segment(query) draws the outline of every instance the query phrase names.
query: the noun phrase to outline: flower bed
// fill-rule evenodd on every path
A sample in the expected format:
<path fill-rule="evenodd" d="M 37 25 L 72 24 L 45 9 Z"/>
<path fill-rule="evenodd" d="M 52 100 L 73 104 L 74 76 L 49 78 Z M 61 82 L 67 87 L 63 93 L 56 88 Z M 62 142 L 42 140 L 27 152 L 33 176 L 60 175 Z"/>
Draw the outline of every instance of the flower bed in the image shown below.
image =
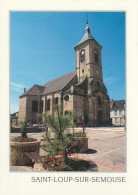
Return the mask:
<path fill-rule="evenodd" d="M 83 159 L 70 158 L 71 154 L 69 153 L 68 153 L 68 158 L 66 162 L 65 161 L 63 157 L 61 156 L 63 155 L 55 156 L 47 156 L 45 157 L 40 160 L 42 164 L 44 169 L 47 171 L 86 171 L 90 169 L 91 165 L 92 164 L 88 161 L 82 160 Z"/>
<path fill-rule="evenodd" d="M 27 137 L 18 136 L 13 138 L 12 137 L 11 141 L 18 142 L 33 142 L 37 140 L 32 138 L 25 136 Z"/>

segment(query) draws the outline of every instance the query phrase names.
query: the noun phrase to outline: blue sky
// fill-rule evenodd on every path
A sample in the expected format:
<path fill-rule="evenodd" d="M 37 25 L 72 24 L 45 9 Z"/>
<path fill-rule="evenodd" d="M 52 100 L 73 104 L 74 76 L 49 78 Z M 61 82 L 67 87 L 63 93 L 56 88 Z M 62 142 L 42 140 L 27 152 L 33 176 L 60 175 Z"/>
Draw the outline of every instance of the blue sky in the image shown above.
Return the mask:
<path fill-rule="evenodd" d="M 76 60 L 74 48 L 80 40 L 84 34 L 86 25 L 86 12 L 11 12 L 10 15 L 10 108 L 11 113 L 18 111 L 19 107 L 19 97 L 23 92 L 25 86 L 28 89 L 35 84 L 42 85 L 51 80 L 75 70 L 76 64 Z M 103 48 L 102 49 L 102 56 L 103 78 L 105 84 L 107 88 L 110 99 L 118 100 L 121 99 L 125 99 L 125 12 L 88 12 L 88 21 L 91 32 L 91 34 Z"/>

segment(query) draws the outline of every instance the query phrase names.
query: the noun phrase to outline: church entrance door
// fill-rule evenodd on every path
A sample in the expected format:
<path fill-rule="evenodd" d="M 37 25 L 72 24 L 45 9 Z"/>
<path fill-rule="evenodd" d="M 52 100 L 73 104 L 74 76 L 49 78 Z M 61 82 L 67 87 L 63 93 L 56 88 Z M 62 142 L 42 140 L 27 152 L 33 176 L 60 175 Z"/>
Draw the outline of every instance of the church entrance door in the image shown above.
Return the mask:
<path fill-rule="evenodd" d="M 98 126 L 102 126 L 102 111 L 98 111 Z"/>

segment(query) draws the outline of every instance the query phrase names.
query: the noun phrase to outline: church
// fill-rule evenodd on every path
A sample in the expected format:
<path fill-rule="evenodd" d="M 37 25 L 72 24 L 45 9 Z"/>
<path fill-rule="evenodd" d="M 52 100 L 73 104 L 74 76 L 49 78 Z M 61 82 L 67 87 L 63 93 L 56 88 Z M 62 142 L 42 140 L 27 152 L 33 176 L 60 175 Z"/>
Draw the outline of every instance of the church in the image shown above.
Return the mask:
<path fill-rule="evenodd" d="M 102 46 L 98 43 L 90 33 L 90 29 L 87 22 L 84 35 L 77 45 L 74 48 L 76 55 L 76 70 L 70 73 L 56 79 L 48 82 L 42 86 L 36 84 L 26 91 L 20 96 L 19 115 L 19 122 L 23 121 L 25 118 L 27 122 L 41 122 L 41 113 L 52 112 L 54 105 L 62 104 L 63 114 L 66 115 L 70 111 L 74 111 L 74 115 L 73 122 L 75 126 L 78 126 L 84 124 L 89 127 L 96 126 L 105 126 L 109 125 L 110 121 L 110 115 L 109 98 L 106 87 L 103 82 L 102 66 L 101 53 Z"/>

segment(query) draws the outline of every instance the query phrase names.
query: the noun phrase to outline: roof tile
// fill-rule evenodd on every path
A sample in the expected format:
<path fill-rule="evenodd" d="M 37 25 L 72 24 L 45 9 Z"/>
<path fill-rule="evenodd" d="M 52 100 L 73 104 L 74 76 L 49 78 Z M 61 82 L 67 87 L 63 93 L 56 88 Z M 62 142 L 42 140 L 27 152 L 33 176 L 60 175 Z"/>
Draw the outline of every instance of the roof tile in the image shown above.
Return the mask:
<path fill-rule="evenodd" d="M 56 79 L 48 82 L 44 85 L 45 89 L 44 88 L 43 95 L 44 95 L 54 92 L 59 91 L 63 89 L 64 89 L 64 88 L 76 75 L 76 71 L 72 72 Z"/>

